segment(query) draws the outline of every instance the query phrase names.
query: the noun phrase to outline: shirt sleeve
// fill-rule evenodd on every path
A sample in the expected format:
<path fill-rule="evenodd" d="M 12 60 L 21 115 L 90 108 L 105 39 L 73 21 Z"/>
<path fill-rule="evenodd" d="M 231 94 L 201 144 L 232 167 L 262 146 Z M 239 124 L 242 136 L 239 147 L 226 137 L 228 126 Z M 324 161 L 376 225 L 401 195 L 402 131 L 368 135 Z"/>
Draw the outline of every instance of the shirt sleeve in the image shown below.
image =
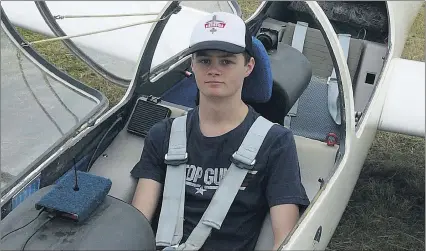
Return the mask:
<path fill-rule="evenodd" d="M 163 184 L 165 179 L 166 170 L 166 166 L 164 162 L 165 149 L 164 147 L 166 143 L 165 138 L 167 135 L 167 123 L 165 120 L 154 125 L 149 131 L 144 141 L 144 144 L 140 160 L 134 167 L 131 171 L 131 176 L 138 179 L 143 178 L 151 179 Z"/>
<path fill-rule="evenodd" d="M 300 211 L 304 211 L 309 204 L 309 200 L 307 196 L 303 185 L 301 181 L 300 169 L 294 137 L 290 130 L 286 130 L 275 142 L 268 161 L 268 169 L 269 171 L 266 192 L 269 207 L 282 204 L 295 204 L 299 206 Z"/>

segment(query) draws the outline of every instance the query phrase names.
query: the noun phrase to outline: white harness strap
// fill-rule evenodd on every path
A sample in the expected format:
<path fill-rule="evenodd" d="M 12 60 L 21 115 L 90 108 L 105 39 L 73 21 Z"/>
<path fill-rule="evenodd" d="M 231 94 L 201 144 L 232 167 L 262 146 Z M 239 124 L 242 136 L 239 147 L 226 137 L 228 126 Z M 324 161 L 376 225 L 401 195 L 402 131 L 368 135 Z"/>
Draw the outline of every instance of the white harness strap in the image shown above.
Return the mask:
<path fill-rule="evenodd" d="M 303 53 L 303 49 L 306 35 L 308 26 L 308 23 L 298 21 L 295 27 L 295 28 L 292 40 L 292 47 L 298 50 L 302 53 Z M 298 104 L 299 100 L 298 98 L 284 119 L 284 125 L 287 129 L 291 127 L 291 118 L 297 115 Z"/>
<path fill-rule="evenodd" d="M 187 155 L 186 148 L 186 116 L 182 116 L 173 121 L 170 137 L 169 148 L 165 158 L 167 169 L 164 187 L 163 200 L 157 232 L 156 241 L 156 246 L 165 246 L 165 250 L 199 250 L 207 239 L 211 232 L 212 228 L 220 229 L 222 223 L 228 212 L 231 205 L 235 198 L 248 171 L 253 169 L 256 162 L 255 158 L 269 130 L 273 125 L 273 123 L 260 116 L 256 120 L 249 130 L 237 152 L 234 153 L 231 159 L 232 162 L 225 176 L 222 180 L 209 205 L 199 222 L 190 235 L 185 243 L 179 245 L 183 235 L 183 222 L 185 194 L 185 180 Z"/>
<path fill-rule="evenodd" d="M 258 118 L 251 127 L 237 152 L 233 153 L 231 160 L 232 162 L 225 176 L 222 180 L 209 205 L 199 222 L 190 235 L 185 243 L 181 245 L 176 249 L 181 250 L 199 250 L 207 239 L 211 232 L 212 228 L 220 229 L 222 223 L 228 212 L 231 205 L 235 198 L 248 171 L 252 170 L 254 168 L 256 161 L 256 156 L 269 130 L 273 125 L 273 123 L 260 116 Z"/>
<path fill-rule="evenodd" d="M 173 246 L 179 244 L 183 236 L 184 205 L 185 197 L 186 164 L 188 157 L 186 150 L 186 120 L 187 116 L 185 115 L 174 119 L 171 128 L 168 152 L 165 156 L 165 162 L 167 165 L 166 175 L 164 184 L 163 199 L 156 237 L 156 246 Z"/>
<path fill-rule="evenodd" d="M 301 52 L 303 52 L 303 49 L 306 35 L 308 26 L 308 23 L 298 21 L 296 24 L 295 29 L 293 35 L 292 42 L 291 46 Z"/>
<path fill-rule="evenodd" d="M 338 86 L 335 69 L 333 68 L 332 75 L 328 78 L 327 82 L 328 86 L 328 107 L 330 114 L 335 122 L 335 123 L 339 125 L 341 124 L 341 120 L 340 103 Z M 341 45 L 346 59 L 348 59 L 348 55 L 350 43 L 350 38 L 351 38 L 350 34 L 338 34 L 340 43 Z"/>

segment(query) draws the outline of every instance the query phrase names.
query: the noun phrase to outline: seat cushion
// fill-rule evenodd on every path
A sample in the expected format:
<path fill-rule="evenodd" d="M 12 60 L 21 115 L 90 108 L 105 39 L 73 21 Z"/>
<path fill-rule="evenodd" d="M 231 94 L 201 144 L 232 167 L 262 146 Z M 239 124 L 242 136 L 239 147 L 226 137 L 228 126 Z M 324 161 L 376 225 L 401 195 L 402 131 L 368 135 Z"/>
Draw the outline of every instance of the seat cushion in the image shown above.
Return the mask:
<path fill-rule="evenodd" d="M 263 103 L 268 102 L 272 94 L 272 86 L 273 82 L 271 66 L 268 54 L 262 43 L 257 38 L 253 37 L 252 39 L 253 43 L 253 47 L 255 62 L 255 66 L 251 74 L 245 79 L 242 92 L 242 99 L 246 102 L 250 102 Z"/>

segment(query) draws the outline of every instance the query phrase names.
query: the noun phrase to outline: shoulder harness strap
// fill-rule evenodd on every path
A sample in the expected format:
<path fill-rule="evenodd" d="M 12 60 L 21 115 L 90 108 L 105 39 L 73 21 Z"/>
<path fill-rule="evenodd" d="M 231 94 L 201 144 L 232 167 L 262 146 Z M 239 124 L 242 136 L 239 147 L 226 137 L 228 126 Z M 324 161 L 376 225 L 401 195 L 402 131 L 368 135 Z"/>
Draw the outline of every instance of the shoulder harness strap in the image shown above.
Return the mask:
<path fill-rule="evenodd" d="M 273 123 L 264 118 L 259 116 L 251 127 L 238 150 L 232 155 L 230 167 L 225 176 L 221 181 L 219 186 L 213 197 L 211 202 L 201 219 L 188 238 L 186 242 L 177 248 L 179 250 L 199 250 L 207 239 L 211 232 L 212 228 L 220 229 L 222 223 L 228 212 L 231 205 L 235 198 L 248 171 L 252 170 L 256 163 L 256 156 L 266 136 L 273 124 Z"/>
<path fill-rule="evenodd" d="M 187 164 L 188 156 L 186 149 L 187 142 L 186 133 L 186 123 L 187 115 L 175 118 L 173 121 L 171 129 L 168 152 L 165 156 L 165 162 L 167 165 L 166 175 L 164 184 L 163 199 L 156 236 L 156 246 L 171 246 L 179 244 L 182 238 L 183 234 L 184 207 L 185 195 L 186 162 Z"/>

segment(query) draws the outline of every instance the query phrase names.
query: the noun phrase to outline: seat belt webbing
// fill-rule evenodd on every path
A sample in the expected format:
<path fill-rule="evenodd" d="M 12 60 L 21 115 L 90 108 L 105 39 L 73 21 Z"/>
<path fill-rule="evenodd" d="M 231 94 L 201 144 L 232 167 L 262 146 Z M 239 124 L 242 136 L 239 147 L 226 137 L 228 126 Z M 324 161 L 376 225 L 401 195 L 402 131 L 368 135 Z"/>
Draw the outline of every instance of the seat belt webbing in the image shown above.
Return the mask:
<path fill-rule="evenodd" d="M 173 121 L 171 129 L 168 152 L 165 157 L 165 162 L 167 165 L 166 175 L 164 184 L 163 199 L 156 236 L 156 246 L 171 246 L 179 244 L 182 238 L 183 234 L 184 207 L 185 195 L 186 164 L 188 156 L 186 150 L 186 121 L 187 115 L 175 118 Z"/>
<path fill-rule="evenodd" d="M 338 85 L 338 84 L 334 67 L 331 75 L 328 79 L 327 81 L 328 87 L 328 107 L 330 114 L 335 122 L 336 124 L 340 125 L 341 123 L 340 103 Z M 348 59 L 348 55 L 351 35 L 349 34 L 339 34 L 339 41 L 342 47 L 346 60 Z"/>
<path fill-rule="evenodd" d="M 301 52 L 303 52 L 303 50 L 306 34 L 308 26 L 308 23 L 298 21 L 296 24 L 293 35 L 292 42 L 291 46 Z"/>
<path fill-rule="evenodd" d="M 231 205 L 235 198 L 248 171 L 254 168 L 255 162 L 255 158 L 270 128 L 273 126 L 273 123 L 260 116 L 259 116 L 249 130 L 237 152 L 234 153 L 230 167 L 226 173 L 212 199 L 207 209 L 185 243 L 181 245 L 176 249 L 181 250 L 199 250 L 207 239 L 211 232 L 212 228 L 219 229 L 228 212 Z"/>
<path fill-rule="evenodd" d="M 303 48 L 305 40 L 307 29 L 308 27 L 308 23 L 298 21 L 295 27 L 291 46 L 296 49 L 303 53 Z M 284 119 L 284 125 L 286 128 L 290 128 L 291 124 L 291 118 L 297 115 L 297 112 L 299 99 L 298 98 Z"/>

